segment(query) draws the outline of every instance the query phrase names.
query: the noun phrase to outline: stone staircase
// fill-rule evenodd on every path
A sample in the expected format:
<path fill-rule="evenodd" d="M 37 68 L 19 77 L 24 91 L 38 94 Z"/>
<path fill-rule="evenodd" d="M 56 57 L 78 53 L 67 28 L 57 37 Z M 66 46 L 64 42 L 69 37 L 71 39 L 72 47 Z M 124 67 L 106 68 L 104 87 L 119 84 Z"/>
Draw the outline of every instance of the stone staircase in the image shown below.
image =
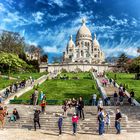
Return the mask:
<path fill-rule="evenodd" d="M 114 105 L 114 102 L 113 95 L 116 90 L 118 94 L 118 87 L 114 87 L 113 84 L 109 84 L 108 82 L 107 86 L 103 86 L 104 89 L 106 93 L 107 97 L 110 97 L 111 105 Z M 128 102 L 128 98 L 126 95 L 123 100 L 123 105 L 127 106 L 131 106 L 130 105 Z M 102 80 L 106 77 L 98 77 L 98 78 L 100 82 L 101 84 L 102 82 Z"/>
<path fill-rule="evenodd" d="M 6 120 L 6 128 L 14 128 L 29 129 L 33 129 L 33 118 L 34 108 L 33 106 L 17 105 L 9 105 L 8 108 L 9 112 L 9 116 L 12 112 L 13 108 L 17 108 L 18 111 L 20 115 L 20 120 L 19 120 L 15 122 L 8 122 L 8 117 Z M 140 108 L 140 107 L 134 107 L 122 106 L 121 109 L 123 116 L 121 123 L 122 129 L 122 133 L 123 131 L 132 132 L 140 132 L 140 112 L 138 112 Z M 97 108 L 95 107 L 86 106 L 84 112 L 85 110 L 85 120 L 79 120 L 78 127 L 78 133 L 89 133 L 96 134 L 98 130 L 97 115 Z M 47 106 L 46 113 L 47 114 L 40 114 L 40 118 L 41 128 L 43 130 L 52 131 L 58 133 L 58 129 L 57 125 L 58 117 L 56 114 L 60 113 L 64 113 L 62 111 L 62 107 L 60 106 Z M 72 132 L 72 130 L 71 117 L 74 111 L 74 108 L 73 108 L 68 111 L 68 117 L 63 119 L 63 131 L 66 132 Z M 116 131 L 114 127 L 115 111 L 115 107 L 113 106 L 108 106 L 104 108 L 106 111 L 110 111 L 111 119 L 111 123 L 110 127 L 107 132 L 107 130 L 105 126 L 106 133 L 115 133 Z M 38 106 L 36 106 L 36 108 L 41 108 Z"/>

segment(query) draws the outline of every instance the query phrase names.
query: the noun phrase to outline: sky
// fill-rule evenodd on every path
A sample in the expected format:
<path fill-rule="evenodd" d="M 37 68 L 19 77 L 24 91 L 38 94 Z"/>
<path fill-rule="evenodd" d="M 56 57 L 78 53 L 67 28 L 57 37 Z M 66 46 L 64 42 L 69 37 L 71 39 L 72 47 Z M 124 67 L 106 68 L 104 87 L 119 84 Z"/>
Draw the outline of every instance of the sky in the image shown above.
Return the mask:
<path fill-rule="evenodd" d="M 126 53 L 128 55 L 132 57 L 138 56 L 137 47 L 140 47 L 140 0 L 0 0 L 0 30 L 6 30 L 15 32 L 19 32 L 25 39 L 28 44 L 39 45 L 41 46 L 45 53 L 47 53 L 49 58 L 49 62 L 52 62 L 52 56 L 61 56 L 66 47 L 69 40 L 69 36 L 73 34 L 73 40 L 75 41 L 76 34 L 78 30 L 81 26 L 81 19 L 85 17 L 87 26 L 90 30 L 93 36 L 95 32 L 99 41 L 101 48 L 104 52 L 106 57 L 110 57 L 118 56 L 122 53 Z"/>

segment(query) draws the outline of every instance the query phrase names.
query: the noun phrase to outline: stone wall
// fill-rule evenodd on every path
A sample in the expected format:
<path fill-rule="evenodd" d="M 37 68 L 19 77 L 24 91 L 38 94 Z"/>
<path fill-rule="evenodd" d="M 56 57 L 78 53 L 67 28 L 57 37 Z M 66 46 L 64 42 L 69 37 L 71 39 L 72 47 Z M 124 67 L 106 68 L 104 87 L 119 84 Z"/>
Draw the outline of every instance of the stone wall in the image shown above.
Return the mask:
<path fill-rule="evenodd" d="M 109 71 L 113 69 L 114 67 L 115 66 L 111 66 L 107 64 L 49 64 L 47 65 L 40 65 L 40 72 L 43 72 L 47 70 L 49 72 L 57 72 L 62 70 L 63 69 L 64 69 L 69 72 L 76 71 L 77 69 L 81 69 L 79 70 L 86 72 L 84 71 L 96 70 L 98 72 Z"/>

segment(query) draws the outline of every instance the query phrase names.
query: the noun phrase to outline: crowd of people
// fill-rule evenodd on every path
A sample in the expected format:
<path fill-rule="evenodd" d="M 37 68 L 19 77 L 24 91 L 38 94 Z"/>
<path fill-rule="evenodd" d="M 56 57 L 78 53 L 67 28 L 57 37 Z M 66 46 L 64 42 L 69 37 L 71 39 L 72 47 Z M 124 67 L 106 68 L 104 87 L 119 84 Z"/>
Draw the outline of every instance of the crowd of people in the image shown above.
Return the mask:
<path fill-rule="evenodd" d="M 85 119 L 84 114 L 84 102 L 82 97 L 80 97 L 80 98 L 76 100 L 74 97 L 71 101 L 71 99 L 67 100 L 65 100 L 63 105 L 62 108 L 64 112 L 64 116 L 67 117 L 67 112 L 70 107 L 70 110 L 72 106 L 73 107 L 75 108 L 75 112 L 77 116 L 78 116 L 82 119 L 84 120 Z"/>
<path fill-rule="evenodd" d="M 25 88 L 27 84 L 30 85 L 32 85 L 34 83 L 34 79 L 30 76 L 28 80 L 25 80 L 25 79 L 19 82 L 14 83 L 10 85 L 10 86 L 6 88 L 3 94 L 1 92 L 0 97 L 0 102 L 1 104 L 2 100 L 8 98 L 9 96 L 10 95 L 17 92 L 21 89 Z"/>
<path fill-rule="evenodd" d="M 5 123 L 5 119 L 7 115 L 8 117 L 6 118 L 10 118 L 8 120 L 9 122 L 13 121 L 14 122 L 20 119 L 19 113 L 18 112 L 16 108 L 14 108 L 12 114 L 11 113 L 9 117 L 8 115 L 9 115 L 7 110 L 7 106 L 2 107 L 4 106 L 1 104 L 0 105 L 0 116 L 1 128 L 4 129 Z"/>

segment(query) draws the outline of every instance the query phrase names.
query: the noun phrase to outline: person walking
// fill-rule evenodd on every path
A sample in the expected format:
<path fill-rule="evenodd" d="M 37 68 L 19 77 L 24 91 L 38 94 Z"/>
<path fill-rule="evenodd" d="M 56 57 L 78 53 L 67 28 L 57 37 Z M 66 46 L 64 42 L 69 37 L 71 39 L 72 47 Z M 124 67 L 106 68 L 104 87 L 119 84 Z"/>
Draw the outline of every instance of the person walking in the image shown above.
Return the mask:
<path fill-rule="evenodd" d="M 33 104 L 34 106 L 37 105 L 38 99 L 38 95 L 39 93 L 37 89 L 35 89 L 34 96 Z"/>
<path fill-rule="evenodd" d="M 62 133 L 62 129 L 63 121 L 63 117 L 61 113 L 58 120 L 59 135 L 63 134 Z"/>
<path fill-rule="evenodd" d="M 116 91 L 115 91 L 113 96 L 114 100 L 114 106 L 117 105 L 118 99 L 118 95 Z"/>
<path fill-rule="evenodd" d="M 106 114 L 105 122 L 107 127 L 107 132 L 110 126 L 110 113 L 108 111 Z"/>
<path fill-rule="evenodd" d="M 41 112 L 44 114 L 45 113 L 46 101 L 43 99 L 41 102 L 40 107 L 41 105 Z"/>
<path fill-rule="evenodd" d="M 62 107 L 62 108 L 64 111 L 64 113 L 63 113 L 66 118 L 67 116 L 67 112 L 68 108 L 67 101 L 68 100 L 64 101 L 64 103 Z"/>
<path fill-rule="evenodd" d="M 79 119 L 77 115 L 76 114 L 75 112 L 72 117 L 72 121 L 73 129 L 73 135 L 75 135 L 77 131 L 77 124 Z"/>
<path fill-rule="evenodd" d="M 85 119 L 84 112 L 84 102 L 81 96 L 79 99 L 79 108 L 78 106 L 79 110 L 80 118 L 84 120 Z"/>
<path fill-rule="evenodd" d="M 40 99 L 39 97 L 40 102 L 43 100 L 44 94 L 42 90 L 40 93 Z"/>
<path fill-rule="evenodd" d="M 100 110 L 98 114 L 98 118 L 99 128 L 99 135 L 103 135 L 104 131 L 104 112 L 103 108 L 100 108 Z"/>
<path fill-rule="evenodd" d="M 95 92 L 92 97 L 92 106 L 96 106 L 96 102 L 97 96 Z"/>
<path fill-rule="evenodd" d="M 36 132 L 36 124 L 38 124 L 40 130 L 41 126 L 40 125 L 40 116 L 39 116 L 41 111 L 39 110 L 35 110 L 34 117 L 33 121 L 34 119 L 34 129 Z"/>
<path fill-rule="evenodd" d="M 118 107 L 116 110 L 115 123 L 115 127 L 117 131 L 116 135 L 117 134 L 120 134 L 121 132 L 121 124 L 120 124 L 122 116 Z"/>

